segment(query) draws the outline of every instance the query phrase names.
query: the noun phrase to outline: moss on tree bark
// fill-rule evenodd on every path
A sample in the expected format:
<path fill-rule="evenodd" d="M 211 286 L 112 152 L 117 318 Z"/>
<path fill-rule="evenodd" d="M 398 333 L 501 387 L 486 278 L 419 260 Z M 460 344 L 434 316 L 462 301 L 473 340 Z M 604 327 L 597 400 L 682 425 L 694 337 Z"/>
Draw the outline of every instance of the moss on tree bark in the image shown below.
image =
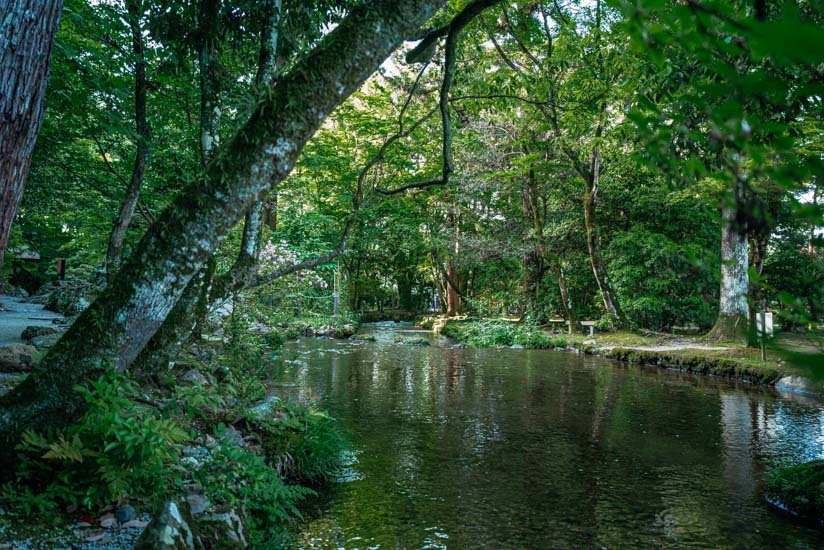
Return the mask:
<path fill-rule="evenodd" d="M 303 147 L 329 113 L 355 91 L 375 71 L 383 60 L 443 5 L 445 0 L 379 0 L 353 9 L 351 14 L 323 39 L 315 50 L 272 87 L 263 90 L 248 120 L 210 162 L 202 179 L 187 186 L 158 219 L 100 297 L 87 309 L 43 360 L 41 369 L 0 400 L 0 439 L 5 443 L 0 451 L 0 463 L 13 464 L 15 458 L 14 445 L 27 427 L 64 426 L 84 409 L 81 397 L 72 387 L 98 377 L 107 368 L 126 371 L 160 326 L 188 286 L 231 229 L 247 211 L 290 173 Z"/>

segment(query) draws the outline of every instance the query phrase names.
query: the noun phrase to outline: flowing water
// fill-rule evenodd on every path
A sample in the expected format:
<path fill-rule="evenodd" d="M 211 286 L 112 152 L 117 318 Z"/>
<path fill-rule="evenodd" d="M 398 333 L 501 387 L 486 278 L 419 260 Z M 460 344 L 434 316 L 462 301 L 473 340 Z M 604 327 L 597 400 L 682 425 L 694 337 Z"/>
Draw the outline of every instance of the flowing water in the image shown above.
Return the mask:
<path fill-rule="evenodd" d="M 428 348 L 395 344 L 394 337 L 412 327 L 397 325 L 373 328 L 378 339 L 375 343 L 308 339 L 288 344 L 273 380 L 273 391 L 315 401 L 339 420 L 352 442 L 349 465 L 336 483 L 318 499 L 295 534 L 294 548 L 598 548 L 701 547 L 724 548 L 824 548 L 824 532 L 794 523 L 765 503 L 761 491 L 771 461 L 798 461 L 824 457 L 824 405 L 769 390 L 662 370 L 623 366 L 604 359 L 559 352 L 504 349 L 453 349 L 445 341 Z"/>

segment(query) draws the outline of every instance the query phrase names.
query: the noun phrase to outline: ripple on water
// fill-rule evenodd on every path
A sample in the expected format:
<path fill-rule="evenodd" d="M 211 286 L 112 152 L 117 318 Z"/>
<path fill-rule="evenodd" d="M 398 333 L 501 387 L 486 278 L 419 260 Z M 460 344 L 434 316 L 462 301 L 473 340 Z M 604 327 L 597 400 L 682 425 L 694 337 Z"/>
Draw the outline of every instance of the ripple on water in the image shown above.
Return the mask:
<path fill-rule="evenodd" d="M 789 401 L 772 392 L 670 372 L 618 366 L 606 360 L 554 352 L 401 347 L 386 342 L 362 343 L 347 349 L 333 342 L 305 340 L 292 349 L 308 362 L 305 368 L 277 372 L 279 382 L 297 383 L 301 392 L 312 392 L 350 434 L 355 448 L 340 480 L 324 493 L 297 532 L 294 548 L 406 548 L 691 547 L 824 547 L 822 532 L 793 524 L 764 502 L 761 491 L 770 460 L 800 461 L 824 456 L 824 411 L 819 404 Z M 382 335 L 393 340 L 392 329 L 381 327 Z"/>

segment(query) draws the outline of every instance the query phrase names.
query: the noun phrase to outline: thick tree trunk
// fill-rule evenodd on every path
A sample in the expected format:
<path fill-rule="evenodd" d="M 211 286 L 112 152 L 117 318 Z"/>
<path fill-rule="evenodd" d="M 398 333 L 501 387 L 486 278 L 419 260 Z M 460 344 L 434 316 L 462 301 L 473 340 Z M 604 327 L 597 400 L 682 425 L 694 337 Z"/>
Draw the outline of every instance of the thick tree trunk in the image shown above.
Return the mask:
<path fill-rule="evenodd" d="M 208 165 L 204 179 L 185 188 L 148 231 L 137 248 L 98 299 L 78 319 L 42 361 L 40 369 L 0 400 L 0 440 L 5 443 L 0 450 L 0 463 L 12 464 L 15 456 L 13 448 L 23 430 L 34 427 L 63 426 L 83 412 L 83 397 L 70 388 L 100 376 L 104 368 L 127 369 L 164 321 L 189 284 L 231 229 L 247 211 L 290 173 L 302 149 L 330 112 L 361 86 L 391 52 L 416 31 L 445 2 L 441 0 L 377 0 L 353 9 L 350 15 L 318 45 L 310 55 L 262 95 L 250 117 Z"/>
<path fill-rule="evenodd" d="M 585 186 L 584 201 L 584 217 L 587 245 L 594 276 L 600 291 L 606 314 L 611 314 L 616 320 L 619 327 L 623 327 L 627 325 L 626 319 L 621 309 L 617 298 L 610 284 L 601 253 L 600 237 L 597 230 L 596 213 L 596 206 L 600 175 L 600 150 L 596 147 L 593 152 L 593 168 L 591 177 L 584 177 Z"/>
<path fill-rule="evenodd" d="M 400 308 L 407 311 L 412 311 L 414 308 L 412 292 L 413 284 L 414 279 L 412 273 L 406 272 L 400 274 L 397 279 L 399 303 Z"/>
<path fill-rule="evenodd" d="M 741 233 L 734 224 L 735 218 L 735 208 L 725 207 L 722 211 L 721 268 L 720 306 L 717 322 L 707 336 L 713 339 L 746 343 L 748 334 L 748 305 L 747 300 L 748 286 L 748 259 L 747 236 L 746 232 Z"/>
<path fill-rule="evenodd" d="M 111 233 L 108 246 L 106 262 L 106 272 L 109 279 L 115 274 L 120 263 L 125 236 L 140 197 L 143 182 L 149 156 L 149 143 L 151 139 L 151 131 L 147 118 L 147 83 L 142 30 L 141 26 L 142 4 L 141 0 L 128 0 L 127 8 L 132 37 L 132 47 L 135 60 L 135 118 L 137 137 L 136 153 L 131 177 L 118 216 Z"/>
<path fill-rule="evenodd" d="M 0 24 L 0 269 L 2 267 L 12 225 L 18 209 L 29 170 L 31 155 L 43 120 L 45 91 L 47 86 L 52 45 L 62 9 L 62 0 L 4 0 Z"/>

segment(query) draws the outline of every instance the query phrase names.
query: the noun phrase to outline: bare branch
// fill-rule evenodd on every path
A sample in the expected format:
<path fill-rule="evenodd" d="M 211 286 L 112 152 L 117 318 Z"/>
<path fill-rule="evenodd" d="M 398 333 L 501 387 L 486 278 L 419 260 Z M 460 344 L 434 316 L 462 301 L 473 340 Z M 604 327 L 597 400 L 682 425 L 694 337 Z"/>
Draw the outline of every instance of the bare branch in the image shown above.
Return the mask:
<path fill-rule="evenodd" d="M 475 0 L 468 5 L 447 24 L 431 31 L 424 35 L 420 43 L 407 54 L 406 59 L 406 63 L 413 63 L 421 61 L 424 53 L 433 45 L 436 40 L 447 35 L 454 30 L 459 31 L 486 9 L 500 2 L 500 0 Z"/>

